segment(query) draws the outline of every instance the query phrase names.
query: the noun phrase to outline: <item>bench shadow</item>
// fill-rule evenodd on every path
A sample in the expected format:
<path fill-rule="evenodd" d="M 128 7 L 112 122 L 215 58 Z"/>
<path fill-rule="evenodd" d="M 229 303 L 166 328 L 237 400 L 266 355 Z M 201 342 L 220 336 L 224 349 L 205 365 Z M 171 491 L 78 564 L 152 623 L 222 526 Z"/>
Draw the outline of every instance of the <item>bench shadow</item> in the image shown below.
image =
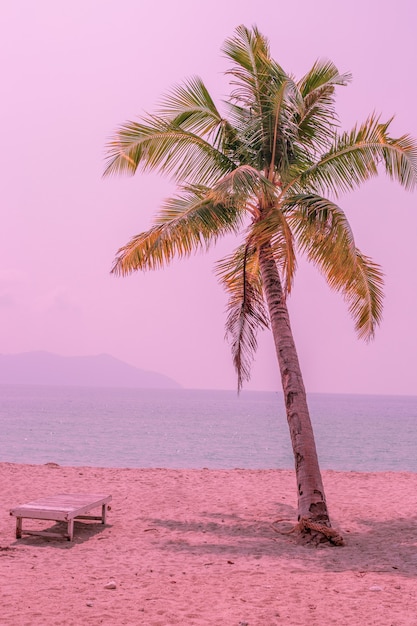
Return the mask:
<path fill-rule="evenodd" d="M 25 535 L 23 530 L 23 537 L 14 540 L 13 546 L 25 545 L 30 546 L 45 547 L 52 546 L 61 549 L 70 549 L 78 545 L 82 544 L 99 535 L 106 529 L 110 528 L 111 524 L 105 524 L 75 520 L 74 525 L 74 533 L 73 540 L 69 541 L 66 537 L 51 537 L 32 535 Z M 38 529 L 47 532 L 59 533 L 63 535 L 67 530 L 67 523 L 57 521 L 51 525 Z"/>

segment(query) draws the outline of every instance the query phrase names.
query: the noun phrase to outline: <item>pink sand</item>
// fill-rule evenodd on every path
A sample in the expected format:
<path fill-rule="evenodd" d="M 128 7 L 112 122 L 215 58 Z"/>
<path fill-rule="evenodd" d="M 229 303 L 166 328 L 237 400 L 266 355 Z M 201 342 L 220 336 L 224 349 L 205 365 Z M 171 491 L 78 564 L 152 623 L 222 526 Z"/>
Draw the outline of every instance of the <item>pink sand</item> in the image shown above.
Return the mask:
<path fill-rule="evenodd" d="M 332 522 L 346 538 L 345 548 L 298 546 L 293 536 L 279 533 L 297 520 L 294 472 L 277 470 L 227 470 L 106 469 L 4 464 L 0 465 L 0 517 L 1 625 L 75 625 L 214 626 L 343 625 L 408 626 L 417 625 L 417 473 L 363 473 L 323 472 Z M 15 519 L 7 513 L 12 507 L 46 495 L 64 492 L 104 492 L 113 495 L 107 526 L 89 522 L 76 522 L 74 542 L 29 536 L 17 541 L 14 535 Z M 53 528 L 54 522 L 25 522 L 24 527 Z M 114 590 L 104 588 L 111 579 L 117 584 Z M 275 525 L 277 518 L 290 520 Z"/>

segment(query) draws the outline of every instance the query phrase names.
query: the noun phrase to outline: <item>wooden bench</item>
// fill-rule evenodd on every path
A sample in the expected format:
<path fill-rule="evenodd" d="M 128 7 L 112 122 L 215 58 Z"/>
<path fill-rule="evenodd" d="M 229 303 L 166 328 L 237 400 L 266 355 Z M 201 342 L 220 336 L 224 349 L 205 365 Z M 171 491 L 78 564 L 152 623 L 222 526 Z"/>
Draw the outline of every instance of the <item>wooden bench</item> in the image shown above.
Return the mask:
<path fill-rule="evenodd" d="M 21 538 L 22 534 L 65 538 L 69 541 L 73 541 L 74 529 L 74 520 L 78 519 L 101 520 L 102 525 L 106 523 L 106 512 L 108 503 L 112 500 L 112 495 L 86 494 L 57 494 L 18 506 L 10 510 L 10 515 L 16 516 L 16 538 Z M 50 532 L 38 530 L 23 530 L 22 523 L 24 518 L 46 520 L 62 521 L 67 522 L 67 533 L 62 533 Z M 101 506 L 101 516 L 96 516 L 87 515 L 91 510 Z"/>

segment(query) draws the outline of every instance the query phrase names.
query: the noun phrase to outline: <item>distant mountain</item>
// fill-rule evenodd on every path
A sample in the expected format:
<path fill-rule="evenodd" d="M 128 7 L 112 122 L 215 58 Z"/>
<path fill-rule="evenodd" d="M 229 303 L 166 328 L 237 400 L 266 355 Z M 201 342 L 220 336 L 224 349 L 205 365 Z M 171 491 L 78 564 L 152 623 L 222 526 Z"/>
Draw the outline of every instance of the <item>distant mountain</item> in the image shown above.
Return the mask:
<path fill-rule="evenodd" d="M 150 388 L 171 389 L 181 387 L 177 382 L 166 376 L 156 372 L 142 370 L 106 354 L 91 356 L 83 356 L 67 357 L 41 351 L 16 354 L 0 354 L 0 384 L 60 385 L 65 386 Z"/>

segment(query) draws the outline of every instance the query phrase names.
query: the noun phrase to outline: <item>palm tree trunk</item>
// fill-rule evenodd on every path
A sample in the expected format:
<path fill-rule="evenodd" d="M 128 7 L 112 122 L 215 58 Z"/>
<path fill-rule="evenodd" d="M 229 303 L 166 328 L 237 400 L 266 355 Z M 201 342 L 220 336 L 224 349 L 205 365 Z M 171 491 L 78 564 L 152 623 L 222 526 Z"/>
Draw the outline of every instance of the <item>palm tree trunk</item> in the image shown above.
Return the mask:
<path fill-rule="evenodd" d="M 276 349 L 282 381 L 286 411 L 293 449 L 297 483 L 299 528 L 302 535 L 311 535 L 322 526 L 322 531 L 331 527 L 318 460 L 314 436 L 309 413 L 304 385 L 290 323 L 288 311 L 277 266 L 273 258 L 270 244 L 265 244 L 260 249 L 260 270 L 270 316 L 271 327 Z M 335 531 L 325 533 L 327 540 Z"/>

